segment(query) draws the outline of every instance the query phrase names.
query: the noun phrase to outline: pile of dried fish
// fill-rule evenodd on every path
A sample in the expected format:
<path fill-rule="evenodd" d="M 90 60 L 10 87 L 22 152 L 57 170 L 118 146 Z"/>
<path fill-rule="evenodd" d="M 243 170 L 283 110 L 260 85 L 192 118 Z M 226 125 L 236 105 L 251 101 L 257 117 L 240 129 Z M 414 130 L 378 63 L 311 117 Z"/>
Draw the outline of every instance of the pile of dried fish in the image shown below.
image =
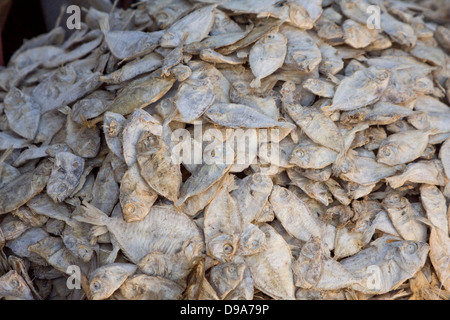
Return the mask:
<path fill-rule="evenodd" d="M 87 7 L 81 28 L 68 36 L 60 26 L 23 44 L 0 74 L 0 299 L 450 299 L 450 107 L 450 21 L 427 4 L 390 0 L 227 0 L 147 0 L 123 10 L 101 1 L 109 12 Z"/>

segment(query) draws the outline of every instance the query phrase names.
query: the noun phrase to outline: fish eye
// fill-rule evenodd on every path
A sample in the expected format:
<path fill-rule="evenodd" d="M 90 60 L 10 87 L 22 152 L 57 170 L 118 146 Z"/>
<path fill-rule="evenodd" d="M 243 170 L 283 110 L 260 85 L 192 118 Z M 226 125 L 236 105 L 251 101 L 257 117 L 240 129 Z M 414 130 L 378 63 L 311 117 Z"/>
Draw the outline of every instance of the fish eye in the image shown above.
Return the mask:
<path fill-rule="evenodd" d="M 18 288 L 19 286 L 19 282 L 15 279 L 13 279 L 10 283 L 11 287 L 14 288 Z"/>
<path fill-rule="evenodd" d="M 279 195 L 279 197 L 282 199 L 284 199 L 288 198 L 289 194 L 287 190 L 285 189 L 281 189 Z"/>
<path fill-rule="evenodd" d="M 133 204 L 129 203 L 130 204 L 126 204 L 124 207 L 124 212 L 128 214 L 130 214 L 134 213 L 135 209 L 135 206 Z"/>
<path fill-rule="evenodd" d="M 260 244 L 258 240 L 253 240 L 251 244 L 253 248 L 258 248 Z"/>
<path fill-rule="evenodd" d="M 168 14 L 164 12 L 161 12 L 156 15 L 156 19 L 161 20 L 165 20 L 169 18 L 169 15 Z"/>
<path fill-rule="evenodd" d="M 412 254 L 416 252 L 418 248 L 416 243 L 413 242 L 409 243 L 406 247 L 406 251 L 408 254 Z"/>
<path fill-rule="evenodd" d="M 307 154 L 303 151 L 305 150 L 300 149 L 298 150 L 296 150 L 295 153 L 296 156 L 301 158 L 302 157 L 303 157 Z"/>
<path fill-rule="evenodd" d="M 91 284 L 91 288 L 94 290 L 98 290 L 102 287 L 100 282 L 99 281 L 95 281 Z"/>
<path fill-rule="evenodd" d="M 235 273 L 236 271 L 236 269 L 234 265 L 229 265 L 227 268 L 227 272 L 230 274 Z"/>
<path fill-rule="evenodd" d="M 223 248 L 224 253 L 229 254 L 231 254 L 233 250 L 233 246 L 229 245 L 230 244 L 225 244 Z"/>

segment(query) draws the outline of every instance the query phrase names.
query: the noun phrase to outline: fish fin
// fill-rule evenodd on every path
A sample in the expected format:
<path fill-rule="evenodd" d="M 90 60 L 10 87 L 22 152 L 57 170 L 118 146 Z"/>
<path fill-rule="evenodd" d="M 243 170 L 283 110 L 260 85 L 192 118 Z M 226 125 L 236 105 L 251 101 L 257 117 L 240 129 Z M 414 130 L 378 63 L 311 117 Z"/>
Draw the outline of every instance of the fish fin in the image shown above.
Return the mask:
<path fill-rule="evenodd" d="M 255 79 L 251 81 L 250 86 L 252 88 L 260 88 L 261 86 L 261 79 L 259 78 L 255 78 Z"/>
<path fill-rule="evenodd" d="M 98 22 L 101 30 L 104 34 L 105 33 L 109 31 L 110 31 L 110 27 L 109 18 L 107 18 L 101 17 Z"/>
<path fill-rule="evenodd" d="M 108 221 L 108 216 L 103 212 L 97 208 L 85 201 L 83 201 L 82 211 L 81 215 L 75 216 L 72 218 L 80 222 L 83 222 L 99 226 L 103 226 L 107 225 Z"/>

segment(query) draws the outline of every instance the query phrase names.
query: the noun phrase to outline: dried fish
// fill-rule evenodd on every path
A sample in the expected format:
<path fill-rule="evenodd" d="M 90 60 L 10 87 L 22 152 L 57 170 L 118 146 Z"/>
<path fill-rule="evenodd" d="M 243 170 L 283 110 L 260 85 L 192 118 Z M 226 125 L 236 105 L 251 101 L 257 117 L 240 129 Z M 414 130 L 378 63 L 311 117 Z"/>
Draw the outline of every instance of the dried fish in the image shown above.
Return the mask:
<path fill-rule="evenodd" d="M 94 0 L 86 8 L 79 28 L 66 35 L 61 26 L 23 43 L 0 73 L 0 299 L 91 300 L 186 300 L 337 299 L 341 300 L 420 299 L 450 299 L 449 282 L 450 112 L 449 29 L 446 21 L 444 0 L 409 1 L 327 0 L 166 0 L 146 0 L 123 9 L 107 0 Z M 68 283 L 80 280 L 82 289 L 69 289 Z"/>

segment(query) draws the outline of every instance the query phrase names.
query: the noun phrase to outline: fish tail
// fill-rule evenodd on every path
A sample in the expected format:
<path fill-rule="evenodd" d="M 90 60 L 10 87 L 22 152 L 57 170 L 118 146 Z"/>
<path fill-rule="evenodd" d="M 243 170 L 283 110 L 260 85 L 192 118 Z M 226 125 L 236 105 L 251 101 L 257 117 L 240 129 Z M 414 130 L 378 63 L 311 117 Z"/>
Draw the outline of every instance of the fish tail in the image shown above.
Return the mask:
<path fill-rule="evenodd" d="M 73 217 L 75 220 L 99 226 L 103 226 L 107 225 L 109 217 L 103 212 L 97 208 L 85 201 L 83 201 L 82 211 L 81 215 L 80 215 Z"/>

